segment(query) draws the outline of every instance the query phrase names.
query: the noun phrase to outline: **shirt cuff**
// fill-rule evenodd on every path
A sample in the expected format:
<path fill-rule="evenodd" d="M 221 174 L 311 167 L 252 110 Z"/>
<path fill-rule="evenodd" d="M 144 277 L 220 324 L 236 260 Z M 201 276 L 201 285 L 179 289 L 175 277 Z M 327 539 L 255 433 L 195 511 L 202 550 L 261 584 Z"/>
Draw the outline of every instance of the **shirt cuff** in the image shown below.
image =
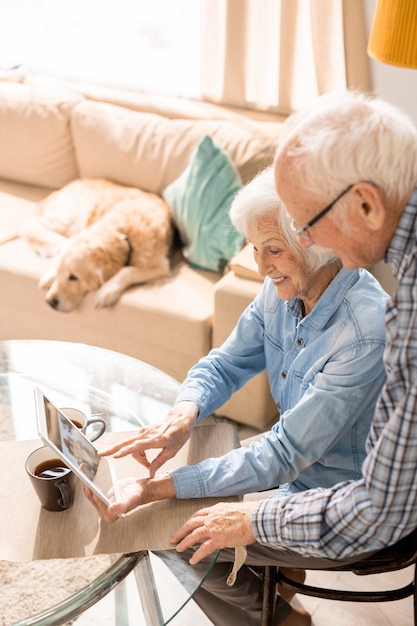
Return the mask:
<path fill-rule="evenodd" d="M 204 481 L 202 480 L 201 475 L 197 467 L 198 466 L 184 466 L 175 469 L 168 472 L 172 480 L 177 498 L 179 499 L 194 498 L 200 498 L 205 497 Z"/>

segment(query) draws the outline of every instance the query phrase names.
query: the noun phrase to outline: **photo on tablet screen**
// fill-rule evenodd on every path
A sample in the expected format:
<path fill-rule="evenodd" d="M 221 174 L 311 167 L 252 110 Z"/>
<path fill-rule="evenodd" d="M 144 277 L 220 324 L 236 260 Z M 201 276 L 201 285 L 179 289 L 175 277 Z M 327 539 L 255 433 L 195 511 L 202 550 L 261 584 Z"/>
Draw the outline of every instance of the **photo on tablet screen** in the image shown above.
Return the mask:
<path fill-rule="evenodd" d="M 92 489 L 106 504 L 111 504 L 108 495 L 112 488 L 117 498 L 117 480 L 113 466 L 107 458 L 100 457 L 95 447 L 92 443 L 43 393 L 39 388 L 35 388 L 35 400 L 38 430 L 39 435 L 44 443 L 52 448 L 58 455 L 88 487 Z"/>

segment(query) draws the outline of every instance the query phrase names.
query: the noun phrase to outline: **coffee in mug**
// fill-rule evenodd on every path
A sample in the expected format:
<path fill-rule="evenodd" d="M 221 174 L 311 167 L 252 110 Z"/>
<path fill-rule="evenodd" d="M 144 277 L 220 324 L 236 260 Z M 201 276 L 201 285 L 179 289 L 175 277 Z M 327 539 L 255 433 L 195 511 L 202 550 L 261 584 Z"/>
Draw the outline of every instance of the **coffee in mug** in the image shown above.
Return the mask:
<path fill-rule="evenodd" d="M 44 478 L 61 478 L 67 474 L 69 469 L 60 459 L 51 459 L 42 462 L 34 469 L 34 473 L 37 477 Z"/>
<path fill-rule="evenodd" d="M 42 507 L 49 511 L 62 511 L 67 509 L 72 506 L 74 497 L 74 476 L 72 472 L 55 454 L 52 449 L 47 446 L 44 446 L 32 452 L 27 458 L 25 467 L 28 475 L 36 492 Z"/>

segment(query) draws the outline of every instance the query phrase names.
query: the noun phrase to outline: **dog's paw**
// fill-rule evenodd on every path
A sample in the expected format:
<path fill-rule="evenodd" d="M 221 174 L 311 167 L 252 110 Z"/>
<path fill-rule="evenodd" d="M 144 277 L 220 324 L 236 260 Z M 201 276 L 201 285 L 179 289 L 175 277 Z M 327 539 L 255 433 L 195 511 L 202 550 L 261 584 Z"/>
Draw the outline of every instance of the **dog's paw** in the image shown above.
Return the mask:
<path fill-rule="evenodd" d="M 42 224 L 38 218 L 34 218 L 22 226 L 19 232 L 20 236 L 24 238 L 39 257 L 44 258 L 49 258 L 56 257 L 60 252 L 64 243 L 67 241 L 67 238 L 55 232 L 47 230 Z"/>
<path fill-rule="evenodd" d="M 97 292 L 95 300 L 95 306 L 98 308 L 102 308 L 111 306 L 115 304 L 119 299 L 121 294 L 119 289 L 109 283 L 105 283 Z"/>
<path fill-rule="evenodd" d="M 31 244 L 32 248 L 36 254 L 38 256 L 45 259 L 50 259 L 55 257 L 59 255 L 60 249 L 56 247 L 52 246 L 43 245 Z"/>
<path fill-rule="evenodd" d="M 29 242 L 31 248 L 34 253 L 39 257 L 45 259 L 50 259 L 56 257 L 60 251 L 58 247 L 52 246 L 48 244 L 44 244 L 35 242 Z"/>

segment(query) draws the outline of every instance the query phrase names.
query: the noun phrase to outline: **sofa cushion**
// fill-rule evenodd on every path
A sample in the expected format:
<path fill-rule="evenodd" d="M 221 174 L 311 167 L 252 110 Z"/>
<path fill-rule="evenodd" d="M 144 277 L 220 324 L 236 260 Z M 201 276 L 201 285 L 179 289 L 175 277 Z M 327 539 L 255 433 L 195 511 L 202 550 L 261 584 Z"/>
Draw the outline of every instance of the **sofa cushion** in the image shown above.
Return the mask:
<path fill-rule="evenodd" d="M 157 114 L 132 111 L 115 105 L 84 100 L 74 108 L 71 123 L 80 176 L 88 178 L 107 178 L 119 183 L 138 187 L 158 194 L 181 174 L 188 164 L 193 151 L 204 136 L 209 135 L 231 158 L 245 183 L 272 162 L 280 129 L 280 123 L 272 126 L 276 133 L 271 132 L 271 123 L 253 122 L 244 123 L 225 120 L 203 120 L 169 119 Z"/>
<path fill-rule="evenodd" d="M 0 245 L 19 236 L 20 227 L 29 219 L 33 217 L 37 214 L 37 205 L 33 202 L 11 196 L 0 191 Z"/>
<path fill-rule="evenodd" d="M 45 197 L 51 191 L 49 189 L 38 187 L 23 185 L 9 181 L 4 181 L 0 179 L 0 244 L 13 239 L 19 235 L 21 228 L 27 220 L 34 218 L 39 213 L 38 208 L 38 201 Z"/>
<path fill-rule="evenodd" d="M 239 174 L 225 152 L 214 143 L 207 135 L 198 145 L 192 156 L 189 164 L 182 174 L 163 191 L 163 197 L 171 208 L 184 246 L 183 253 L 188 262 L 195 267 L 221 272 L 230 258 L 243 246 L 244 238 L 236 230 L 229 219 L 229 211 L 233 198 L 242 185 Z"/>
<path fill-rule="evenodd" d="M 1 138 L 0 149 L 0 177 L 27 184 L 53 188 L 58 188 L 77 177 L 78 173 L 72 141 L 70 126 L 70 116 L 72 108 L 81 100 L 81 96 L 64 91 L 47 89 L 18 83 L 2 82 L 0 86 L 0 134 Z"/>

